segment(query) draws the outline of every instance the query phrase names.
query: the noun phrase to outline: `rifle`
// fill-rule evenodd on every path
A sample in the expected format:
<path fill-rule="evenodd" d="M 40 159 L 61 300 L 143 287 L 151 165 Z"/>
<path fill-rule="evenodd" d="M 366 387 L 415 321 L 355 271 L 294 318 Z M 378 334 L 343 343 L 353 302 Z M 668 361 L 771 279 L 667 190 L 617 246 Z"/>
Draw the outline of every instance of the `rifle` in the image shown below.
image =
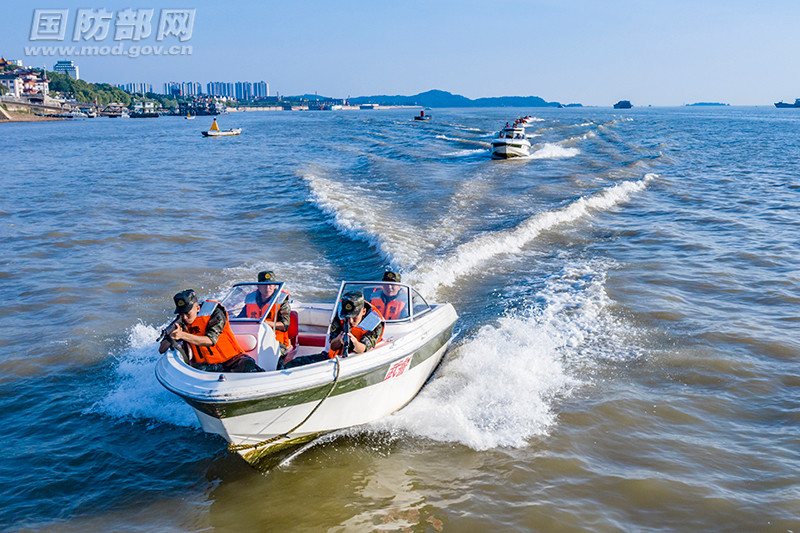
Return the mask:
<path fill-rule="evenodd" d="M 342 322 L 343 324 L 343 342 L 342 353 L 341 357 L 344 358 L 348 357 L 348 354 L 350 342 L 349 334 L 350 330 L 350 323 L 349 318 L 344 318 Z"/>
<path fill-rule="evenodd" d="M 189 364 L 190 358 L 184 349 L 170 334 L 174 328 L 180 322 L 180 316 L 177 316 L 166 328 L 162 330 L 161 334 L 157 340 L 159 343 L 166 339 L 169 342 L 170 348 L 180 354 L 186 364 Z"/>

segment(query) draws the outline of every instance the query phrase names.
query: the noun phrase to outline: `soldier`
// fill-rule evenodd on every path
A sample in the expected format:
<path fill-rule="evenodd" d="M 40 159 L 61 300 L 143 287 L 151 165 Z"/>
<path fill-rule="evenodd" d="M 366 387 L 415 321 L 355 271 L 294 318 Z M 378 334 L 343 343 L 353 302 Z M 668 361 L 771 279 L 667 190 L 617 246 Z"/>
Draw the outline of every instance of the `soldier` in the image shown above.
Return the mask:
<path fill-rule="evenodd" d="M 358 291 L 352 291 L 343 295 L 341 303 L 341 318 L 335 317 L 331 324 L 329 336 L 330 342 L 329 355 L 332 359 L 335 355 L 342 355 L 345 339 L 344 324 L 343 320 L 347 320 L 349 324 L 349 332 L 347 333 L 348 353 L 363 353 L 373 348 L 381 339 L 384 327 L 384 320 L 380 313 L 371 305 L 365 302 L 362 294 Z"/>
<path fill-rule="evenodd" d="M 267 309 L 267 305 L 272 298 L 278 286 L 277 284 L 258 285 L 258 289 L 248 294 L 245 299 L 245 306 L 236 318 L 247 318 L 260 319 L 267 312 L 266 322 L 274 328 L 276 338 L 280 344 L 281 358 L 291 349 L 291 341 L 288 336 L 291 313 L 288 291 L 282 290 L 276 304 Z M 265 283 L 270 282 L 277 283 L 276 277 L 272 271 L 261 271 L 257 278 L 259 283 Z"/>
<path fill-rule="evenodd" d="M 382 281 L 391 283 L 384 284 L 381 288 L 373 290 L 370 296 L 369 303 L 380 312 L 383 317 L 388 320 L 392 320 L 408 318 L 409 314 L 408 305 L 408 292 L 404 287 L 397 285 L 401 280 L 401 274 L 390 271 L 384 273 Z"/>
<path fill-rule="evenodd" d="M 193 290 L 189 289 L 176 294 L 173 299 L 176 305 L 175 312 L 180 317 L 166 333 L 176 342 L 183 341 L 191 350 L 191 366 L 198 369 L 213 372 L 264 372 L 253 359 L 244 353 L 230 327 L 226 310 L 217 301 L 207 300 L 199 303 Z M 165 338 L 159 346 L 159 352 L 164 353 L 170 346 L 170 340 Z"/>
<path fill-rule="evenodd" d="M 373 349 L 381 339 L 384 327 L 384 321 L 381 315 L 370 304 L 365 302 L 362 294 L 358 291 L 353 291 L 344 294 L 341 300 L 339 313 L 334 318 L 330 326 L 329 339 L 330 349 L 326 352 L 298 357 L 287 362 L 282 368 L 291 368 L 336 357 L 338 355 L 344 355 L 344 342 L 348 343 L 348 354 L 361 354 Z M 345 319 L 349 330 L 345 335 Z"/>

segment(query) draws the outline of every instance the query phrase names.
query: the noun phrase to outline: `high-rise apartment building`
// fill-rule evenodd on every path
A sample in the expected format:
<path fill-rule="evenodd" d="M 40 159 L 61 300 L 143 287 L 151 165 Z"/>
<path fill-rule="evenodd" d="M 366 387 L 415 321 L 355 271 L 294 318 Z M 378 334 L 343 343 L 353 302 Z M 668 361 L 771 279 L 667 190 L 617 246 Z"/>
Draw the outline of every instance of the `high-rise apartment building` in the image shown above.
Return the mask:
<path fill-rule="evenodd" d="M 71 78 L 76 80 L 80 79 L 78 67 L 70 60 L 59 60 L 55 65 L 53 69 L 56 72 L 62 72 L 67 75 Z"/>

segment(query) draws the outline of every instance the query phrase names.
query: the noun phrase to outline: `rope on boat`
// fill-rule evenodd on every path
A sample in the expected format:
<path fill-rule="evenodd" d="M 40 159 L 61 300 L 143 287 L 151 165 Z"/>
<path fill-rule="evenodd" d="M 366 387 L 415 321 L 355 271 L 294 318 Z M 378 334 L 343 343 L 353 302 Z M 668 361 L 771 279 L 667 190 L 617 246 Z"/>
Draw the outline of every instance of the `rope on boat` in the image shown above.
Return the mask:
<path fill-rule="evenodd" d="M 315 413 L 325 400 L 330 396 L 339 380 L 340 368 L 340 359 L 338 355 L 335 358 L 335 374 L 331 386 L 325 395 L 304 419 L 298 424 L 287 432 L 272 437 L 255 444 L 236 444 L 230 443 L 228 446 L 228 452 L 238 452 L 243 450 L 254 449 L 269 444 L 282 438 L 288 438 L 289 434 L 295 431 L 301 426 Z"/>

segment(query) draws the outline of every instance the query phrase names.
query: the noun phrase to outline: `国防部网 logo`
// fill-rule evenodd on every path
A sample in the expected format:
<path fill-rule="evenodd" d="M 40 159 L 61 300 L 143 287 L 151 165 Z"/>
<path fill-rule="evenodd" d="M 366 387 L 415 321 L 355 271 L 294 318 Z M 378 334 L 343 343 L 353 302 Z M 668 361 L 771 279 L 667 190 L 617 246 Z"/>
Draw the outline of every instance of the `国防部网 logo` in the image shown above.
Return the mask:
<path fill-rule="evenodd" d="M 80 8 L 71 13 L 69 9 L 34 9 L 29 37 L 32 42 L 68 42 L 80 44 L 25 46 L 26 55 L 123 55 L 136 58 L 141 55 L 190 55 L 193 47 L 184 44 L 192 38 L 196 9 L 175 9 L 163 8 L 157 11 L 151 8 L 128 8 L 112 11 L 102 8 Z M 155 39 L 153 44 L 141 43 L 148 39 Z"/>

